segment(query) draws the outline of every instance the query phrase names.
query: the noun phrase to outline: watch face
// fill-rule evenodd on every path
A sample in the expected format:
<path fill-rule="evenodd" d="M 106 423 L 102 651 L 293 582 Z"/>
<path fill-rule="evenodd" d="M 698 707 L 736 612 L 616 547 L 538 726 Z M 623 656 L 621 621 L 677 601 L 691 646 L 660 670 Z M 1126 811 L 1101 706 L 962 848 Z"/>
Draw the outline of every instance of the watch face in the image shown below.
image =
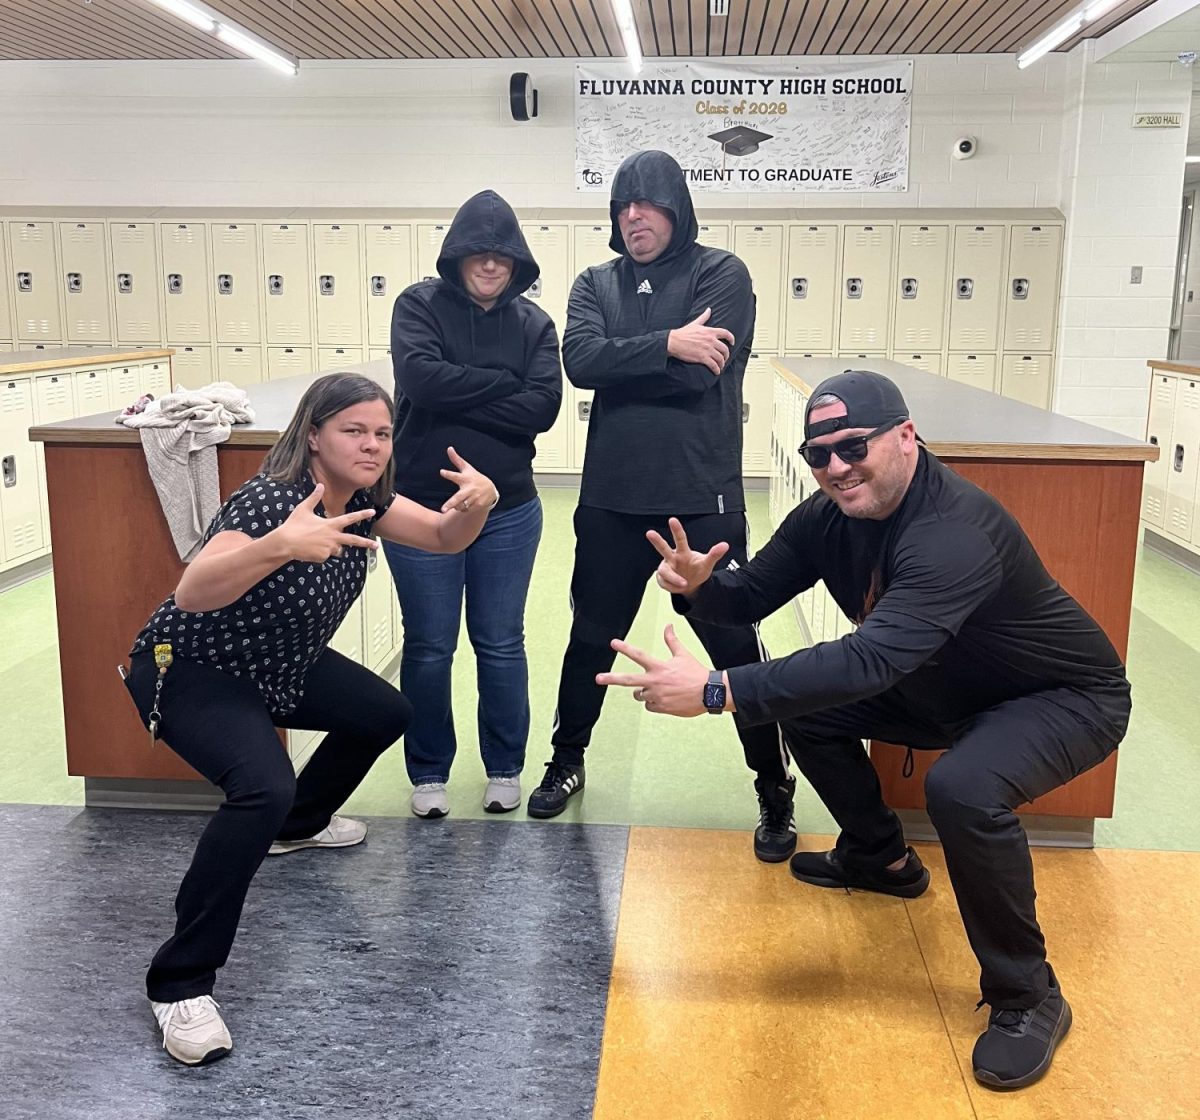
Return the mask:
<path fill-rule="evenodd" d="M 726 698 L 725 694 L 726 690 L 724 684 L 716 683 L 707 683 L 704 688 L 704 706 L 711 711 L 724 709 Z"/>

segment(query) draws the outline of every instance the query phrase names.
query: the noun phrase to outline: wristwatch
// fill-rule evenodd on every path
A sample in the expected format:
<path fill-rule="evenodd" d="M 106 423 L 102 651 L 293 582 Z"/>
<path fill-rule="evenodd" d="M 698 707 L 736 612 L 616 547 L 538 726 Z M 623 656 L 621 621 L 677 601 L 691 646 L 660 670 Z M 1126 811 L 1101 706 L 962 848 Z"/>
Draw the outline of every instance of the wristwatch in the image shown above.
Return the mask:
<path fill-rule="evenodd" d="M 724 714 L 727 690 L 724 683 L 722 671 L 714 669 L 710 672 L 703 691 L 703 704 L 709 714 L 718 715 Z"/>

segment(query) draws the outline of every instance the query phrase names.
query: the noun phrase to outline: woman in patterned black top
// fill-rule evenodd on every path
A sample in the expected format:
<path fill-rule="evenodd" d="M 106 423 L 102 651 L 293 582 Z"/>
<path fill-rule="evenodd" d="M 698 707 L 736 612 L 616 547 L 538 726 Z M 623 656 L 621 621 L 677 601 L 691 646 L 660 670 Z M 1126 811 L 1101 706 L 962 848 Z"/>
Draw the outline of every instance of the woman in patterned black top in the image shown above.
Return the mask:
<path fill-rule="evenodd" d="M 412 716 L 404 694 L 327 645 L 364 585 L 369 551 L 378 548 L 377 537 L 434 552 L 459 552 L 475 539 L 498 496 L 494 484 L 448 448 L 453 467 L 440 473 L 458 488 L 437 511 L 392 494 L 392 402 L 384 389 L 366 377 L 334 373 L 319 379 L 306 391 L 290 424 L 257 475 L 233 493 L 208 528 L 202 549 L 133 643 L 128 686 L 143 720 L 157 726 L 172 750 L 225 792 L 226 798 L 204 831 L 176 899 L 175 933 L 157 952 L 147 975 L 147 989 L 169 1054 L 188 1065 L 224 1057 L 233 1044 L 210 993 L 232 946 L 248 886 L 264 856 L 310 847 L 346 847 L 363 841 L 366 825 L 334 815 L 383 751 L 402 736 Z M 328 732 L 298 778 L 276 733 L 279 726 Z M 170 646 L 170 665 L 159 675 L 154 647 Z"/>

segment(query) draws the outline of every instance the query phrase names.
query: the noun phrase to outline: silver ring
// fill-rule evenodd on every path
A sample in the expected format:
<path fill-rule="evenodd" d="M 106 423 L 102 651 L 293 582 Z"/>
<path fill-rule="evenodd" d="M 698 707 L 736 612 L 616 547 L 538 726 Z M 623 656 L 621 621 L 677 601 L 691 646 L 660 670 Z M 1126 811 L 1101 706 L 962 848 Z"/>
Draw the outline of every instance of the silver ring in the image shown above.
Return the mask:
<path fill-rule="evenodd" d="M 469 500 L 465 500 L 462 504 L 461 508 L 464 512 L 469 510 L 471 504 Z"/>

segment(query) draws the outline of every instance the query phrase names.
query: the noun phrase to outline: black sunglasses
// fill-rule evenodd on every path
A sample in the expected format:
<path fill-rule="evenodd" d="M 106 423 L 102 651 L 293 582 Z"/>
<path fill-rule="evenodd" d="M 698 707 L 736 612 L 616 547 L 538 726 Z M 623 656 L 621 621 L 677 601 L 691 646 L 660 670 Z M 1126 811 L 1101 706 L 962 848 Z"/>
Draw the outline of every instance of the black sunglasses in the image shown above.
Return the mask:
<path fill-rule="evenodd" d="M 904 422 L 904 417 L 892 420 L 864 435 L 852 437 L 827 445 L 813 445 L 806 443 L 798 449 L 800 454 L 812 469 L 822 469 L 827 468 L 834 453 L 846 464 L 858 463 L 865 460 L 869 452 L 868 441 L 894 428 Z"/>

